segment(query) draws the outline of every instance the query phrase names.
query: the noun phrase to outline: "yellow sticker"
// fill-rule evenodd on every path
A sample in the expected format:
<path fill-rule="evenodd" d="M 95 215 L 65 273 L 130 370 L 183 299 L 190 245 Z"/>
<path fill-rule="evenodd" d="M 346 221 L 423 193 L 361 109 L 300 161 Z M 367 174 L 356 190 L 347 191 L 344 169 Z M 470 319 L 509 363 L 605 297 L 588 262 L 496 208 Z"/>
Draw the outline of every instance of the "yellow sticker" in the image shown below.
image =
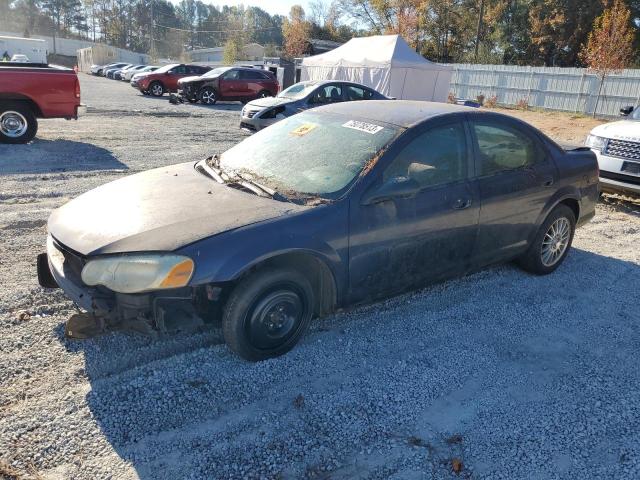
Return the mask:
<path fill-rule="evenodd" d="M 302 125 L 295 129 L 290 133 L 293 135 L 299 136 L 303 136 L 305 135 L 317 127 L 317 125 L 315 124 L 308 123 Z"/>

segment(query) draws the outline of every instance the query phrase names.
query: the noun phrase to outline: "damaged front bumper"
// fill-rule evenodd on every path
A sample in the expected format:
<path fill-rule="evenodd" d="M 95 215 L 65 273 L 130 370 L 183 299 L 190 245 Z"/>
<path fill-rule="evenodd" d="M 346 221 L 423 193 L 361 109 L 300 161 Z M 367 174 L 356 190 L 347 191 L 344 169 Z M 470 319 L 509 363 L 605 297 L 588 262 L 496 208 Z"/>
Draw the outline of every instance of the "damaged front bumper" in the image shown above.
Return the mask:
<path fill-rule="evenodd" d="M 39 255 L 37 263 L 39 284 L 46 288 L 62 288 L 67 296 L 76 304 L 94 318 L 101 332 L 108 330 L 133 330 L 153 336 L 171 331 L 181 331 L 198 329 L 208 323 L 219 320 L 219 310 L 216 305 L 220 299 L 222 289 L 209 285 L 201 287 L 191 287 L 135 294 L 123 294 L 114 292 L 101 286 L 89 287 L 82 282 L 81 273 L 87 260 L 82 256 L 60 244 L 50 234 L 47 239 L 47 252 Z M 211 318 L 210 313 L 215 313 L 215 318 Z"/>

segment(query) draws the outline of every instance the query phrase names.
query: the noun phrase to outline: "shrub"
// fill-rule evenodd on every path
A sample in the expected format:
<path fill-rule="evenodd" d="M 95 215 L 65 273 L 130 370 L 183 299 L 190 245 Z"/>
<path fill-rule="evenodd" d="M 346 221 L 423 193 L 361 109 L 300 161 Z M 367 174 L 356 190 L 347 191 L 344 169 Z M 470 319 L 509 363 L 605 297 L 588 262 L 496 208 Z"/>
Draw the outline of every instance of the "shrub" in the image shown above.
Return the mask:
<path fill-rule="evenodd" d="M 479 94 L 476 99 L 477 101 L 481 106 L 484 105 L 485 97 L 483 94 Z"/>
<path fill-rule="evenodd" d="M 492 95 L 494 96 L 490 96 L 485 102 L 484 106 L 488 108 L 494 108 L 496 107 L 498 103 L 498 99 L 497 95 Z"/>
<path fill-rule="evenodd" d="M 453 92 L 449 92 L 447 99 L 447 103 L 455 104 L 456 102 L 456 98 L 454 93 Z"/>
<path fill-rule="evenodd" d="M 525 111 L 529 109 L 529 101 L 528 97 L 524 97 L 517 101 L 516 105 L 516 109 Z"/>

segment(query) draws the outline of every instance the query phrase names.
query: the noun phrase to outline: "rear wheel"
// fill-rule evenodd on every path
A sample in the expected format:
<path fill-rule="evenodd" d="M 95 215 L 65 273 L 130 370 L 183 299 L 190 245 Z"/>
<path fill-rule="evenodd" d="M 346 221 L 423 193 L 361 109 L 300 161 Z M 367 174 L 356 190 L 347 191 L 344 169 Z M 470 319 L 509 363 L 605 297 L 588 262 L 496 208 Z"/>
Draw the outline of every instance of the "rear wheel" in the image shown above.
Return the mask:
<path fill-rule="evenodd" d="M 164 87 L 161 82 L 157 81 L 153 81 L 149 87 L 149 91 L 151 95 L 158 97 L 159 97 L 163 96 L 164 92 Z"/>
<path fill-rule="evenodd" d="M 575 230 L 576 218 L 572 210 L 565 205 L 559 205 L 551 212 L 543 223 L 529 249 L 518 261 L 522 268 L 532 273 L 542 275 L 551 273 L 557 269 L 566 257 L 571 246 Z"/>
<path fill-rule="evenodd" d="M 223 317 L 223 332 L 226 343 L 231 349 L 243 358 L 250 361 L 258 361 L 281 355 L 291 350 L 308 329 L 313 309 L 313 291 L 309 280 L 299 272 L 289 269 L 264 269 L 253 274 L 241 281 L 232 292 L 226 305 Z"/>
<path fill-rule="evenodd" d="M 206 87 L 201 90 L 199 95 L 201 103 L 208 105 L 214 105 L 218 100 L 218 95 L 215 89 L 210 87 Z"/>
<path fill-rule="evenodd" d="M 12 144 L 20 144 L 30 142 L 35 136 L 37 131 L 38 125 L 36 117 L 33 111 L 28 105 L 18 102 L 0 103 L 0 142 Z"/>
<path fill-rule="evenodd" d="M 258 98 L 265 98 L 273 96 L 270 92 L 266 90 L 263 90 L 258 93 Z"/>

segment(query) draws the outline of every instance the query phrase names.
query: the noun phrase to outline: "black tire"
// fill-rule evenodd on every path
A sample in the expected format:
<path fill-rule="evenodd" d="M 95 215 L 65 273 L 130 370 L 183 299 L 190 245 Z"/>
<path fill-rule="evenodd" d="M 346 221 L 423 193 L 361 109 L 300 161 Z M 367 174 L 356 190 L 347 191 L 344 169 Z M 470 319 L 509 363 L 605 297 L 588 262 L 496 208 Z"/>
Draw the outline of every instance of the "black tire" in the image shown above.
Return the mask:
<path fill-rule="evenodd" d="M 199 91 L 199 95 L 198 95 L 201 103 L 207 105 L 214 105 L 218 100 L 218 93 L 214 88 L 210 87 L 205 87 Z"/>
<path fill-rule="evenodd" d="M 267 90 L 263 90 L 259 92 L 257 98 L 263 98 L 272 97 L 273 95 Z"/>
<path fill-rule="evenodd" d="M 258 361 L 282 355 L 292 349 L 304 334 L 309 326 L 313 312 L 314 298 L 312 287 L 309 281 L 303 274 L 291 269 L 266 269 L 258 271 L 239 282 L 229 297 L 224 310 L 222 324 L 223 334 L 228 347 L 244 359 L 251 361 Z"/>
<path fill-rule="evenodd" d="M 101 69 L 99 69 L 96 73 L 97 76 L 102 76 L 102 74 L 103 70 Z"/>
<path fill-rule="evenodd" d="M 161 97 L 165 94 L 165 89 L 163 85 L 160 81 L 153 81 L 149 86 L 148 90 L 150 94 L 151 95 L 155 97 Z"/>
<path fill-rule="evenodd" d="M 522 257 L 518 259 L 518 264 L 526 271 L 539 275 L 544 275 L 552 273 L 562 264 L 570 250 L 575 231 L 576 220 L 574 212 L 567 205 L 558 205 L 547 217 L 536 234 L 535 238 L 527 251 Z M 561 241 L 563 237 L 560 233 L 564 224 L 563 219 L 568 223 L 568 229 L 567 233 L 566 244 L 562 250 L 554 248 L 562 243 Z M 552 235 L 552 226 L 557 228 L 558 236 Z M 554 250 L 550 257 L 545 258 L 545 253 L 549 253 L 549 249 Z M 543 246 L 547 249 L 543 253 Z M 554 256 L 557 252 L 557 257 Z"/>
<path fill-rule="evenodd" d="M 11 144 L 22 144 L 27 143 L 33 139 L 37 133 L 38 125 L 36 117 L 30 106 L 22 102 L 2 102 L 0 105 L 0 142 Z"/>

